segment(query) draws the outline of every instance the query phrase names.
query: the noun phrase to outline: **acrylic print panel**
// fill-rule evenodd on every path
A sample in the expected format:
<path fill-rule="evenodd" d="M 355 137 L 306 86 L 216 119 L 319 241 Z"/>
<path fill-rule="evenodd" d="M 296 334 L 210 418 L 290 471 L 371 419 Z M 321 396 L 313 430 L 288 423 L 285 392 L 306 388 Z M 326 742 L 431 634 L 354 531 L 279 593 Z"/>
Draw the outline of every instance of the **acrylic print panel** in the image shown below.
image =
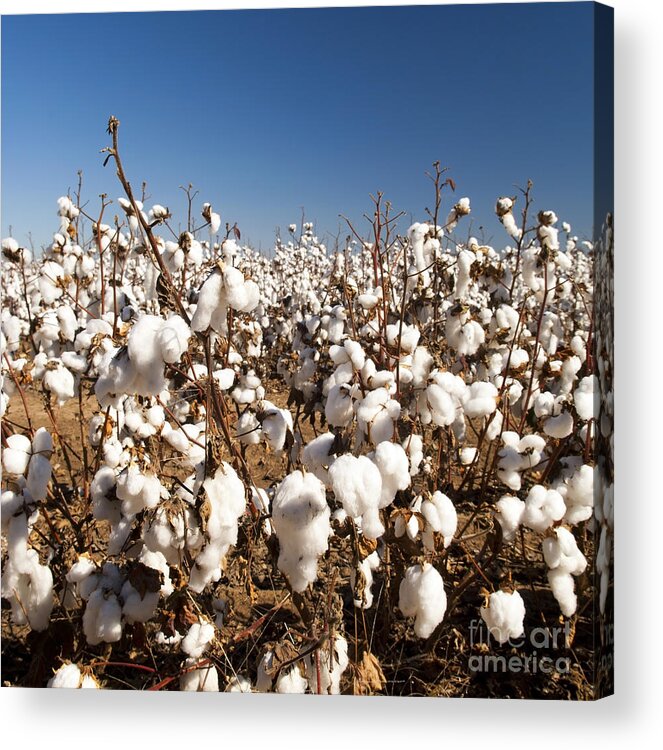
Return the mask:
<path fill-rule="evenodd" d="M 612 692 L 613 399 L 612 386 L 612 10 L 592 2 L 503 5 L 5 16 L 2 21 L 2 623 L 5 686 L 370 695 L 594 699 Z M 82 60 L 66 96 L 52 64 L 64 34 L 76 38 Z M 122 58 L 105 64 L 118 37 L 124 41 Z"/>

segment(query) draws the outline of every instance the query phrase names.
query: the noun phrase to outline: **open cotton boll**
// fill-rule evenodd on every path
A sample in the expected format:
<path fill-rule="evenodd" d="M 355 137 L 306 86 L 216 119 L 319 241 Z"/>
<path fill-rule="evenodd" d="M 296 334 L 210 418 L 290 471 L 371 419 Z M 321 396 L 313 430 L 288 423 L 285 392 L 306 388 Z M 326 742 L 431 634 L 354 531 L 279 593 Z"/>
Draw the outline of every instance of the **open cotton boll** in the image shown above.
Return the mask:
<path fill-rule="evenodd" d="M 496 505 L 497 510 L 496 517 L 502 528 L 502 538 L 505 543 L 511 543 L 515 538 L 516 533 L 522 522 L 526 507 L 524 502 L 515 496 L 505 495 L 500 498 Z"/>
<path fill-rule="evenodd" d="M 50 462 L 44 455 L 38 454 L 33 454 L 30 459 L 27 477 L 27 488 L 33 499 L 37 502 L 41 502 L 45 500 L 47 495 L 47 489 L 51 476 L 52 468 Z"/>
<path fill-rule="evenodd" d="M 219 692 L 219 687 L 218 672 L 215 666 L 211 663 L 202 665 L 196 668 L 199 661 L 197 657 L 186 658 L 183 666 L 184 670 L 179 679 L 179 687 L 180 691 L 202 692 Z"/>
<path fill-rule="evenodd" d="M 424 457 L 423 452 L 423 438 L 419 434 L 412 433 L 403 441 L 402 445 L 408 457 L 410 469 L 410 476 L 416 476 L 419 472 L 419 468 Z"/>
<path fill-rule="evenodd" d="M 115 593 L 100 587 L 94 590 L 88 599 L 83 618 L 83 629 L 88 645 L 97 645 L 102 642 L 111 643 L 119 641 L 122 636 L 122 608 Z"/>
<path fill-rule="evenodd" d="M 199 594 L 211 582 L 219 580 L 225 558 L 231 546 L 237 543 L 238 524 L 246 508 L 246 498 L 244 486 L 234 469 L 224 461 L 217 469 L 213 477 L 207 477 L 202 484 L 205 506 L 208 513 L 205 533 L 206 543 L 195 559 L 188 586 Z"/>
<path fill-rule="evenodd" d="M 577 414 L 581 420 L 587 421 L 595 417 L 598 413 L 598 403 L 599 389 L 598 380 L 595 375 L 591 375 L 582 379 L 574 393 L 574 401 Z"/>
<path fill-rule="evenodd" d="M 374 578 L 373 573 L 379 568 L 381 563 L 378 552 L 374 551 L 364 559 L 360 561 L 357 568 L 352 567 L 350 577 L 350 585 L 353 592 L 354 602 L 354 606 L 363 609 L 369 609 L 373 603 L 373 596 L 372 587 Z"/>
<path fill-rule="evenodd" d="M 157 476 L 151 473 L 143 473 L 137 465 L 131 464 L 121 472 L 117 478 L 116 489 L 117 498 L 122 502 L 122 513 L 126 516 L 134 515 L 142 510 L 156 507 L 160 500 L 163 488 Z"/>
<path fill-rule="evenodd" d="M 236 428 L 236 434 L 241 443 L 248 445 L 256 444 L 260 442 L 261 430 L 260 423 L 253 412 L 247 411 L 242 414 L 238 420 Z"/>
<path fill-rule="evenodd" d="M 569 436 L 573 432 L 574 423 L 573 418 L 570 412 L 565 411 L 557 416 L 551 416 L 544 422 L 543 429 L 546 434 L 557 439 L 562 439 Z"/>
<path fill-rule="evenodd" d="M 594 505 L 594 493 L 596 480 L 595 473 L 599 470 L 588 465 L 582 465 L 558 488 L 564 499 L 566 506 L 566 512 L 563 519 L 571 525 L 578 524 L 591 518 Z"/>
<path fill-rule="evenodd" d="M 309 683 L 316 694 L 338 695 L 340 691 L 340 681 L 343 674 L 349 665 L 348 644 L 344 637 L 338 634 L 334 640 L 330 665 L 330 648 L 323 648 L 318 651 L 319 658 L 317 662 L 313 655 L 307 661 L 307 674 Z"/>
<path fill-rule="evenodd" d="M 567 618 L 575 613 L 577 606 L 577 599 L 573 577 L 583 573 L 587 566 L 587 560 L 578 548 L 573 534 L 567 529 L 563 527 L 559 527 L 554 530 L 553 535 L 544 539 L 542 548 L 544 559 L 549 568 L 548 577 L 552 592 L 559 604 L 562 612 Z"/>
<path fill-rule="evenodd" d="M 57 670 L 51 679 L 47 683 L 47 688 L 59 688 L 80 689 L 82 676 L 79 667 L 73 663 L 65 663 Z"/>
<path fill-rule="evenodd" d="M 415 565 L 408 568 L 399 588 L 399 608 L 405 617 L 415 617 L 414 632 L 420 638 L 428 638 L 443 619 L 446 611 L 447 601 L 442 575 L 428 562 L 421 565 Z"/>
<path fill-rule="evenodd" d="M 217 370 L 212 373 L 212 375 L 216 381 L 220 390 L 224 391 L 229 390 L 232 388 L 235 378 L 235 372 L 230 368 L 224 368 L 226 369 Z"/>
<path fill-rule="evenodd" d="M 382 479 L 379 469 L 370 459 L 365 456 L 354 457 L 348 453 L 337 458 L 329 470 L 329 474 L 334 494 L 348 515 L 355 519 L 361 518 L 362 533 L 368 538 L 377 539 L 384 533 L 384 528 L 379 515 L 379 505 L 382 492 Z"/>
<path fill-rule="evenodd" d="M 534 531 L 543 532 L 562 519 L 566 511 L 566 506 L 560 493 L 553 489 L 548 489 L 542 485 L 535 485 L 531 489 L 525 501 L 525 511 L 522 517 L 522 523 Z"/>
<path fill-rule="evenodd" d="M 421 512 L 432 531 L 442 534 L 444 547 L 446 548 L 450 545 L 457 528 L 457 513 L 454 505 L 451 499 L 440 491 L 436 491 L 429 500 L 422 501 Z"/>
<path fill-rule="evenodd" d="M 292 439 L 293 427 L 293 421 L 291 413 L 286 409 L 281 409 L 277 407 L 272 403 L 263 399 L 257 406 L 257 418 L 260 423 L 262 433 L 265 437 L 270 447 L 276 452 L 281 452 L 284 448 L 289 435 Z"/>
<path fill-rule="evenodd" d="M 161 357 L 164 362 L 171 364 L 178 362 L 182 355 L 187 349 L 188 345 L 188 341 L 191 336 L 191 330 L 184 320 L 178 315 L 171 315 L 166 321 L 162 321 L 161 326 L 157 334 L 157 343 L 160 350 Z"/>
<path fill-rule="evenodd" d="M 62 405 L 69 399 L 74 397 L 75 379 L 72 373 L 63 365 L 61 360 L 50 360 L 46 365 L 42 381 L 44 388 L 54 396 L 58 405 Z"/>
<path fill-rule="evenodd" d="M 301 453 L 301 460 L 303 465 L 319 479 L 327 485 L 329 481 L 328 467 L 332 465 L 335 460 L 335 455 L 331 453 L 335 437 L 332 432 L 327 432 L 320 435 L 308 443 L 303 449 Z"/>
<path fill-rule="evenodd" d="M 196 659 L 200 658 L 208 645 L 212 641 L 215 636 L 215 627 L 209 622 L 200 617 L 199 622 L 192 624 L 181 643 L 181 650 L 190 657 Z"/>
<path fill-rule="evenodd" d="M 2 465 L 5 472 L 9 474 L 18 475 L 24 475 L 28 467 L 28 463 L 32 452 L 30 440 L 27 436 L 20 434 L 14 434 L 7 437 L 7 447 L 3 448 L 2 453 Z"/>
<path fill-rule="evenodd" d="M 384 388 L 378 388 L 368 393 L 359 403 L 356 412 L 359 433 L 375 446 L 386 440 L 392 440 L 395 428 L 395 422 L 399 419 L 401 408 L 399 402 L 391 398 L 389 392 Z"/>
<path fill-rule="evenodd" d="M 295 471 L 287 476 L 278 486 L 272 504 L 272 523 L 279 541 L 280 548 L 278 562 L 279 569 L 288 579 L 294 591 L 301 592 L 317 579 L 317 558 L 328 550 L 328 540 L 331 533 L 330 510 L 327 504 L 324 484 L 313 474 L 304 474 L 300 471 Z"/>
<path fill-rule="evenodd" d="M 349 424 L 354 416 L 353 401 L 351 394 L 352 390 L 350 386 L 346 384 L 339 384 L 333 386 L 329 391 L 325 406 L 325 417 L 328 424 L 335 427 L 343 427 Z"/>
<path fill-rule="evenodd" d="M 275 692 L 283 694 L 304 694 L 309 686 L 308 680 L 301 674 L 299 666 L 296 664 L 291 667 L 281 671 L 276 681 Z"/>
<path fill-rule="evenodd" d="M 492 383 L 480 381 L 471 384 L 466 391 L 463 397 L 463 406 L 466 416 L 470 418 L 483 417 L 488 416 L 496 410 L 498 393 L 497 389 Z"/>
<path fill-rule="evenodd" d="M 253 686 L 250 679 L 246 675 L 240 674 L 233 675 L 229 681 L 225 692 L 253 693 Z"/>
<path fill-rule="evenodd" d="M 477 449 L 474 447 L 465 447 L 460 449 L 459 456 L 461 464 L 465 466 L 471 465 L 474 461 L 476 457 L 477 453 Z"/>
<path fill-rule="evenodd" d="M 411 485 L 411 479 L 407 454 L 401 445 L 384 441 L 377 445 L 373 456 L 373 460 L 379 470 L 382 481 L 382 487 L 378 508 L 385 508 L 392 503 L 398 491 L 404 490 Z"/>
<path fill-rule="evenodd" d="M 526 612 L 524 602 L 521 596 L 517 591 L 509 592 L 502 590 L 490 594 L 488 606 L 481 606 L 480 613 L 482 618 L 488 627 L 490 634 L 501 646 L 511 638 L 516 639 L 523 637 L 524 632 L 524 620 Z"/>

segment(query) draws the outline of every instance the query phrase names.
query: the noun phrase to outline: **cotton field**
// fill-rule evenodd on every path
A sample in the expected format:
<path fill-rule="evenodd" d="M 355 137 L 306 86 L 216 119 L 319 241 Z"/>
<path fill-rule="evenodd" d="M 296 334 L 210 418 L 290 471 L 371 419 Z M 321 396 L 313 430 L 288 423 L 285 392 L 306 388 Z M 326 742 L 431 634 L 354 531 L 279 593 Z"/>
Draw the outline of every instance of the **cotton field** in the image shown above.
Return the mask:
<path fill-rule="evenodd" d="M 2 240 L 2 309 L 1 326 L 3 679 L 5 684 L 79 688 L 339 694 L 429 695 L 592 698 L 603 680 L 592 651 L 611 615 L 613 514 L 612 429 L 611 222 L 607 221 L 597 247 L 580 240 L 552 207 L 538 205 L 532 184 L 512 196 L 495 196 L 495 211 L 504 231 L 492 247 L 469 235 L 470 197 L 461 196 L 438 164 L 434 164 L 434 207 L 410 227 L 379 192 L 372 201 L 373 225 L 348 226 L 347 240 L 337 248 L 323 245 L 312 223 L 291 224 L 269 255 L 243 245 L 239 228 L 221 219 L 223 207 L 200 201 L 188 217 L 173 217 L 168 207 L 141 202 L 121 158 L 119 121 L 111 117 L 106 154 L 110 197 L 93 210 L 73 194 L 54 201 L 54 242 L 39 254 L 9 236 Z"/>

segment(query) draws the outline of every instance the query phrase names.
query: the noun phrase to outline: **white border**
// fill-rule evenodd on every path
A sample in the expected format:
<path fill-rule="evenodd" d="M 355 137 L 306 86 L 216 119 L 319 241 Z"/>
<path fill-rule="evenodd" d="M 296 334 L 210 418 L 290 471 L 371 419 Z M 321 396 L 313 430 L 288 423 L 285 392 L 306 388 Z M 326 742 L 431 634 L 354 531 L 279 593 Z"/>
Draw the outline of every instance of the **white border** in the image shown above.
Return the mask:
<path fill-rule="evenodd" d="M 226 746 L 278 748 L 282 746 L 352 750 L 363 743 L 410 748 L 449 746 L 450 742 L 477 748 L 527 747 L 565 749 L 588 747 L 652 747 L 647 737 L 660 737 L 661 694 L 660 653 L 662 584 L 661 579 L 663 472 L 661 345 L 663 341 L 663 244 L 657 224 L 663 211 L 660 101 L 663 40 L 659 37 L 663 4 L 656 0 L 614 0 L 616 28 L 616 181 L 617 519 L 617 575 L 616 674 L 617 696 L 595 704 L 427 699 L 364 699 L 269 696 L 158 694 L 83 691 L 1 690 L 2 738 L 9 747 L 13 738 L 31 748 L 46 739 L 49 748 L 63 744 L 97 748 Z M 193 2 L 190 8 L 175 0 L 18 1 L 0 0 L 1 13 L 155 10 L 268 7 L 310 7 L 326 3 L 298 2 Z M 357 3 L 328 2 L 337 6 Z M 381 5 L 408 4 L 384 1 Z"/>

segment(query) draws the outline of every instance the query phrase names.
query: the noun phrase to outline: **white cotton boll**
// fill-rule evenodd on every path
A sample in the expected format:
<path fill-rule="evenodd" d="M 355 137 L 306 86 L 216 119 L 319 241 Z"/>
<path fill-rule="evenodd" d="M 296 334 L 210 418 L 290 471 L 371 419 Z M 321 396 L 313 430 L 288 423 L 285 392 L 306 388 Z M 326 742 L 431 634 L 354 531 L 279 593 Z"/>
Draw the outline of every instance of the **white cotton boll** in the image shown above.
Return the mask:
<path fill-rule="evenodd" d="M 316 694 L 323 694 L 336 695 L 340 693 L 340 681 L 343 674 L 349 665 L 348 646 L 347 640 L 338 634 L 333 641 L 331 664 L 330 663 L 330 648 L 323 648 L 318 651 L 318 662 L 313 655 L 307 661 L 307 674 L 309 683 Z"/>
<path fill-rule="evenodd" d="M 379 504 L 382 491 L 382 478 L 379 470 L 373 462 L 365 456 L 354 457 L 348 453 L 337 458 L 329 470 L 329 474 L 334 494 L 343 507 L 347 514 L 353 518 L 361 518 L 362 531 L 365 536 L 372 539 L 378 539 L 384 532 L 384 528 L 379 515 Z"/>
<path fill-rule="evenodd" d="M 534 411 L 537 418 L 547 417 L 552 415 L 554 411 L 556 402 L 554 394 L 550 392 L 538 392 L 534 398 Z"/>
<path fill-rule="evenodd" d="M 211 328 L 220 333 L 226 332 L 227 297 L 225 293 L 223 279 L 220 269 L 217 266 L 205 281 L 200 289 L 198 301 L 191 323 L 192 331 L 204 331 Z"/>
<path fill-rule="evenodd" d="M 161 434 L 165 441 L 174 449 L 182 453 L 188 453 L 191 444 L 189 438 L 185 432 L 181 428 L 173 429 L 168 422 L 165 422 Z"/>
<path fill-rule="evenodd" d="M 181 643 L 181 650 L 190 657 L 198 660 L 215 636 L 215 627 L 210 623 L 200 618 L 199 622 L 192 624 L 182 642 Z"/>
<path fill-rule="evenodd" d="M 2 465 L 5 472 L 9 474 L 18 475 L 24 475 L 27 469 L 31 454 L 31 444 L 28 437 L 20 434 L 17 434 L 7 437 L 7 447 L 2 450 Z"/>
<path fill-rule="evenodd" d="M 276 681 L 275 689 L 277 693 L 286 694 L 301 694 L 305 693 L 308 687 L 308 681 L 301 673 L 297 664 L 289 668 L 281 671 Z"/>
<path fill-rule="evenodd" d="M 78 666 L 73 663 L 65 663 L 59 668 L 48 682 L 46 687 L 53 688 L 78 689 L 81 685 L 81 672 Z"/>
<path fill-rule="evenodd" d="M 327 432 L 320 435 L 306 445 L 301 452 L 301 458 L 302 464 L 325 484 L 329 482 L 328 468 L 333 464 L 335 457 L 331 452 L 335 437 L 333 433 Z"/>
<path fill-rule="evenodd" d="M 84 373 L 88 368 L 88 362 L 85 356 L 74 352 L 66 351 L 61 354 L 61 359 L 64 366 L 71 371 L 80 374 Z"/>
<path fill-rule="evenodd" d="M 425 500 L 421 506 L 421 512 L 432 531 L 442 534 L 443 542 L 445 548 L 449 547 L 456 532 L 458 522 L 456 509 L 451 499 L 440 491 L 436 491 L 429 500 Z"/>
<path fill-rule="evenodd" d="M 428 408 L 430 412 L 433 423 L 439 426 L 447 426 L 453 423 L 456 417 L 456 406 L 450 394 L 441 386 L 434 382 L 426 387 L 425 396 Z"/>
<path fill-rule="evenodd" d="M 598 403 L 599 389 L 598 380 L 595 375 L 590 375 L 582 379 L 574 393 L 574 402 L 579 418 L 584 421 L 594 418 L 598 413 Z"/>
<path fill-rule="evenodd" d="M 488 627 L 490 634 L 501 645 L 511 639 L 517 639 L 522 637 L 524 633 L 524 620 L 526 612 L 524 602 L 521 596 L 517 591 L 509 592 L 501 590 L 490 594 L 488 606 L 480 609 L 481 616 Z"/>
<path fill-rule="evenodd" d="M 543 553 L 544 559 L 549 568 L 548 577 L 552 592 L 559 604 L 562 612 L 566 617 L 570 617 L 575 613 L 577 606 L 577 598 L 574 591 L 575 585 L 572 577 L 582 574 L 587 566 L 587 560 L 578 548 L 572 533 L 564 527 L 559 527 L 554 530 L 554 535 L 543 539 Z"/>
<path fill-rule="evenodd" d="M 100 685 L 93 675 L 89 674 L 85 674 L 82 678 L 80 688 L 83 689 L 100 689 Z"/>
<path fill-rule="evenodd" d="M 342 427 L 348 425 L 354 416 L 353 405 L 353 401 L 351 395 L 351 388 L 346 383 L 332 386 L 327 396 L 327 400 L 325 406 L 325 417 L 328 424 L 337 427 Z"/>
<path fill-rule="evenodd" d="M 502 431 L 503 419 L 502 411 L 496 410 L 486 429 L 485 435 L 487 440 L 491 442 L 497 439 L 500 435 Z"/>
<path fill-rule="evenodd" d="M 534 531 L 543 532 L 552 526 L 554 522 L 561 521 L 566 511 L 566 506 L 560 493 L 552 489 L 548 489 L 542 485 L 535 485 L 531 489 L 525 501 L 525 511 L 522 518 L 522 523 Z"/>
<path fill-rule="evenodd" d="M 446 611 L 447 600 L 442 577 L 436 569 L 427 562 L 422 565 L 415 565 L 408 568 L 399 588 L 399 608 L 405 617 L 415 617 L 414 632 L 420 638 L 428 638 L 443 619 Z"/>
<path fill-rule="evenodd" d="M 496 517 L 502 528 L 502 535 L 504 543 L 511 543 L 515 538 L 515 536 L 522 522 L 526 507 L 525 502 L 514 496 L 504 495 L 500 499 L 496 504 L 497 511 Z"/>
<path fill-rule="evenodd" d="M 578 524 L 591 518 L 594 506 L 595 474 L 599 470 L 588 465 L 582 465 L 565 481 L 563 494 L 566 505 L 566 512 L 563 519 L 571 525 Z"/>
<path fill-rule="evenodd" d="M 229 390 L 233 385 L 235 378 L 235 371 L 229 368 L 214 371 L 212 374 L 220 390 L 224 391 Z"/>
<path fill-rule="evenodd" d="M 383 441 L 392 439 L 395 428 L 395 423 L 399 418 L 401 409 L 400 404 L 395 400 L 390 398 L 389 392 L 383 388 L 378 388 L 368 393 L 358 404 L 356 413 L 359 432 L 372 444 L 376 445 Z"/>
<path fill-rule="evenodd" d="M 357 592 L 356 583 L 358 574 L 362 576 L 361 598 L 354 598 L 354 605 L 359 608 L 368 609 L 373 605 L 373 596 L 372 587 L 374 579 L 373 573 L 380 567 L 381 562 L 377 551 L 375 551 L 359 562 L 358 569 L 352 568 L 350 576 L 350 585 L 353 592 Z"/>
<path fill-rule="evenodd" d="M 165 413 L 163 407 L 157 404 L 156 404 L 149 408 L 146 414 L 148 422 L 152 426 L 156 428 L 160 428 L 164 424 L 165 418 Z"/>
<path fill-rule="evenodd" d="M 143 595 L 127 580 L 123 585 L 119 595 L 123 603 L 122 608 L 122 613 L 127 623 L 141 622 L 143 623 L 150 620 L 156 612 L 159 600 L 159 592 L 146 591 Z"/>
<path fill-rule="evenodd" d="M 206 478 L 202 485 L 209 508 L 206 533 L 208 541 L 196 558 L 191 573 L 189 584 L 190 588 L 199 594 L 210 582 L 219 580 L 225 558 L 231 546 L 237 543 L 238 527 L 239 521 L 246 509 L 246 497 L 243 483 L 230 464 L 223 462 L 216 471 L 213 477 Z"/>
<path fill-rule="evenodd" d="M 106 591 L 100 587 L 93 591 L 88 600 L 83 617 L 83 629 L 88 645 L 97 645 L 102 642 L 111 643 L 119 641 L 122 635 L 122 610 L 116 594 L 111 591 Z"/>
<path fill-rule="evenodd" d="M 265 437 L 269 445 L 274 451 L 279 452 L 283 450 L 288 435 L 292 435 L 293 429 L 293 423 L 292 416 L 287 409 L 281 409 L 268 401 L 263 400 L 258 403 L 258 417 L 261 424 L 262 433 Z"/>
<path fill-rule="evenodd" d="M 260 442 L 261 431 L 260 424 L 253 412 L 247 411 L 242 414 L 238 420 L 236 428 L 236 434 L 241 443 L 248 445 L 256 444 Z"/>
<path fill-rule="evenodd" d="M 402 446 L 398 444 L 385 441 L 378 444 L 375 450 L 373 460 L 378 468 L 382 479 L 382 488 L 378 508 L 385 508 L 392 503 L 398 491 L 404 490 L 410 486 L 411 480 L 408 457 Z"/>
<path fill-rule="evenodd" d="M 465 466 L 471 465 L 474 461 L 476 457 L 477 453 L 477 449 L 474 447 L 463 447 L 459 453 L 460 463 Z"/>
<path fill-rule="evenodd" d="M 250 679 L 246 675 L 238 674 L 233 676 L 229 681 L 225 692 L 253 693 L 253 686 Z"/>
<path fill-rule="evenodd" d="M 568 437 L 573 431 L 574 424 L 572 415 L 567 410 L 556 416 L 551 416 L 544 422 L 543 429 L 546 434 L 556 439 L 562 439 Z"/>
<path fill-rule="evenodd" d="M 191 330 L 184 320 L 179 315 L 171 315 L 167 320 L 163 322 L 160 329 L 157 334 L 157 344 L 160 350 L 161 356 L 164 362 L 171 364 L 178 362 L 188 346 L 188 341 L 191 336 Z"/>
<path fill-rule="evenodd" d="M 488 416 L 496 410 L 496 401 L 498 394 L 497 388 L 492 383 L 479 381 L 471 384 L 466 391 L 463 397 L 463 406 L 466 417 L 473 418 L 484 416 Z"/>
<path fill-rule="evenodd" d="M 184 665 L 184 671 L 179 680 L 179 688 L 181 691 L 202 692 L 219 692 L 218 672 L 214 664 L 203 664 L 199 667 L 195 668 L 199 660 L 193 657 L 185 660 Z"/>
<path fill-rule="evenodd" d="M 74 397 L 75 379 L 72 373 L 58 360 L 50 360 L 47 364 L 43 377 L 42 382 L 45 389 L 54 396 L 58 405 L 62 405 L 69 399 Z"/>
<path fill-rule="evenodd" d="M 331 534 L 330 511 L 327 504 L 324 484 L 314 475 L 296 471 L 288 475 L 278 486 L 272 504 L 272 522 L 279 541 L 280 549 L 278 563 L 279 570 L 287 577 L 294 591 L 301 592 L 317 579 L 317 558 L 328 550 L 328 539 Z"/>
<path fill-rule="evenodd" d="M 423 438 L 419 435 L 413 433 L 403 441 L 402 446 L 406 452 L 408 457 L 410 469 L 410 476 L 415 477 L 419 472 L 419 468 L 424 458 L 423 451 Z"/>
<path fill-rule="evenodd" d="M 41 502 L 46 499 L 47 493 L 47 487 L 51 477 L 52 468 L 50 462 L 44 455 L 38 454 L 33 454 L 30 460 L 27 477 L 27 488 L 33 499 L 37 502 Z"/>

